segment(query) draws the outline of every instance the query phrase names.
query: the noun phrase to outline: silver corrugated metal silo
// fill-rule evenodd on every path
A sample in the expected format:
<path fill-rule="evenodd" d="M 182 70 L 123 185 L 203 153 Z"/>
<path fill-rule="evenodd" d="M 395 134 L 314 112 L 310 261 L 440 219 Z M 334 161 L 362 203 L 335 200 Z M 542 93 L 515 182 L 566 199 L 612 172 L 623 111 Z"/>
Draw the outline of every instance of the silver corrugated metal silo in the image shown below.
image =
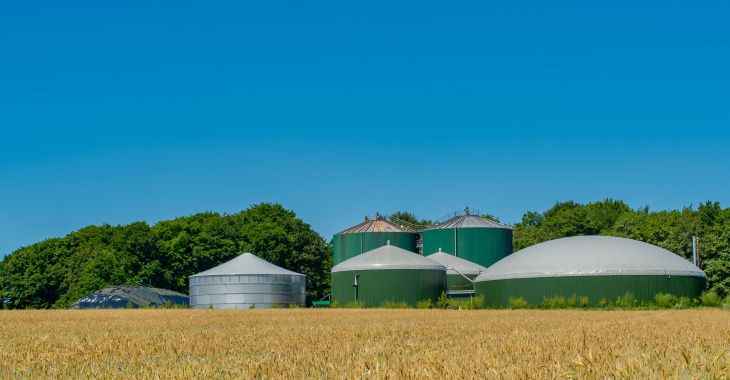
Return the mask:
<path fill-rule="evenodd" d="M 232 260 L 206 271 L 190 276 L 190 308 L 207 308 L 211 307 L 224 309 L 243 308 L 267 308 L 279 306 L 286 307 L 292 305 L 305 306 L 305 276 L 301 274 L 284 269 L 259 258 L 251 253 L 245 253 Z"/>

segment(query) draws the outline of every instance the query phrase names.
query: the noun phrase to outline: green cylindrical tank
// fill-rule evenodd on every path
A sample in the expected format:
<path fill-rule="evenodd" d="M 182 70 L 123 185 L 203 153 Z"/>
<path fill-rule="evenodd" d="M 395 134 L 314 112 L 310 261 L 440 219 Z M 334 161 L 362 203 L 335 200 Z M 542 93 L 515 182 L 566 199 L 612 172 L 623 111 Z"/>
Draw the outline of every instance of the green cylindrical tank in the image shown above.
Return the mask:
<path fill-rule="evenodd" d="M 468 207 L 462 215 L 457 215 L 446 221 L 423 231 L 423 246 L 424 252 L 436 252 L 439 248 L 446 252 L 453 253 L 455 256 L 482 266 L 488 267 L 512 253 L 512 228 L 482 217 L 470 214 Z"/>
<path fill-rule="evenodd" d="M 434 261 L 417 254 L 388 244 L 344 261 L 332 268 L 332 302 L 336 301 L 342 305 L 355 301 L 364 303 L 364 307 L 379 307 L 386 301 L 399 302 L 405 302 L 411 306 L 415 306 L 418 301 L 429 299 L 435 302 L 446 287 L 446 267 Z"/>
<path fill-rule="evenodd" d="M 418 243 L 419 237 L 418 233 L 404 226 L 397 225 L 376 214 L 376 218 L 371 220 L 367 218 L 364 222 L 334 235 L 333 240 L 333 249 L 334 253 L 333 264 L 335 265 L 368 251 L 384 246 L 389 240 L 391 245 L 416 253 L 418 252 Z"/>
<path fill-rule="evenodd" d="M 637 304 L 655 302 L 656 293 L 667 293 L 680 297 L 697 298 L 705 288 L 706 278 L 704 272 L 680 256 L 653 245 L 629 239 L 606 236 L 580 236 L 553 240 L 535 245 L 514 253 L 485 270 L 476 280 L 476 293 L 485 295 L 485 306 L 509 307 L 509 300 L 522 298 L 532 306 L 539 306 L 545 298 L 562 297 L 567 301 L 575 296 L 580 304 L 580 298 L 587 297 L 587 306 L 600 306 L 602 302 L 616 302 L 617 298 L 630 293 Z"/>
<path fill-rule="evenodd" d="M 447 291 L 455 293 L 474 290 L 474 281 L 478 275 L 487 269 L 482 266 L 457 257 L 451 254 L 440 251 L 425 257 L 444 265 L 447 269 Z"/>

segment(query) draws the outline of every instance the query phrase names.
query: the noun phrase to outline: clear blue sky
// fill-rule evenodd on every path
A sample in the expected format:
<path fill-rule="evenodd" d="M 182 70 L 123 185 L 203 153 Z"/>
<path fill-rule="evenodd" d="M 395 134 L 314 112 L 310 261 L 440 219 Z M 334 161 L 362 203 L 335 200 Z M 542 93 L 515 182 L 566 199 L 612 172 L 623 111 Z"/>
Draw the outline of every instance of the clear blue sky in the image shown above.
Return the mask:
<path fill-rule="evenodd" d="M 364 215 L 405 209 L 422 218 L 436 218 L 467 205 L 514 224 L 527 211 L 544 211 L 559 201 L 590 202 L 607 198 L 622 199 L 634 208 L 676 209 L 710 199 L 730 206 L 730 5 L 726 2 L 469 1 L 465 2 L 236 1 L 226 2 L 52 2 L 4 1 L 0 13 L 0 256 L 46 238 L 61 237 L 89 224 L 125 224 L 139 220 L 154 222 L 208 210 L 231 214 L 261 202 L 277 202 L 292 210 L 329 240 L 332 234 L 360 222 Z"/>

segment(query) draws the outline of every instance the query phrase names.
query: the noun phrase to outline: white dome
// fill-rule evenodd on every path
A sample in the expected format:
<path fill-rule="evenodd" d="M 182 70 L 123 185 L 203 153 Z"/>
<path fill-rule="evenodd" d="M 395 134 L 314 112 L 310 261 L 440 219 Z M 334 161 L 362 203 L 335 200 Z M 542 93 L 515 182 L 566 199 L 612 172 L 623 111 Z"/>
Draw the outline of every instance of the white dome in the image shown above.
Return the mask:
<path fill-rule="evenodd" d="M 700 269 L 685 259 L 669 251 L 653 245 L 630 239 L 607 236 L 579 236 L 558 239 L 534 245 L 514 253 L 497 262 L 476 278 L 476 282 L 505 279 L 574 276 L 646 275 L 706 277 Z"/>
<path fill-rule="evenodd" d="M 361 270 L 398 269 L 446 270 L 445 266 L 439 263 L 415 253 L 409 251 L 392 245 L 386 245 L 364 253 L 342 262 L 332 268 L 333 273 L 337 272 Z"/>
<path fill-rule="evenodd" d="M 442 264 L 447 267 L 447 274 L 451 275 L 454 274 L 473 275 L 477 275 L 485 271 L 487 268 L 467 260 L 460 258 L 448 253 L 439 251 L 433 254 L 426 256 L 427 258 Z"/>

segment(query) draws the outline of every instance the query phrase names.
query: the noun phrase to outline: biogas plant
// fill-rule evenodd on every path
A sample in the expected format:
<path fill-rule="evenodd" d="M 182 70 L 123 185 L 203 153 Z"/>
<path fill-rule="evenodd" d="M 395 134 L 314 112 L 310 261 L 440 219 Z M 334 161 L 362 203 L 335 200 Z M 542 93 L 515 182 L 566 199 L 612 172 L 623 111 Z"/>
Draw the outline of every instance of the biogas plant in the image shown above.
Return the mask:
<path fill-rule="evenodd" d="M 334 235 L 330 301 L 312 301 L 313 306 L 323 306 L 333 302 L 345 305 L 353 303 L 365 307 L 379 307 L 388 302 L 415 306 L 422 301 L 436 302 L 443 296 L 462 301 L 483 297 L 485 307 L 507 307 L 513 298 L 536 306 L 546 298 L 580 299 L 581 306 L 601 306 L 602 300 L 612 300 L 630 293 L 637 303 L 650 303 L 658 293 L 691 298 L 699 297 L 706 284 L 706 275 L 694 264 L 671 252 L 653 245 L 629 239 L 606 236 L 579 236 L 558 239 L 537 244 L 513 253 L 513 229 L 480 215 L 479 211 L 466 209 L 443 217 L 440 222 L 427 226 L 412 225 L 391 216 L 377 214 L 354 226 Z M 194 308 L 257 308 L 306 306 L 305 291 L 305 276 L 274 265 L 250 253 L 246 253 L 209 270 L 190 276 L 189 307 Z"/>
<path fill-rule="evenodd" d="M 376 216 L 334 235 L 331 301 L 343 304 L 357 302 L 366 307 L 378 307 L 386 302 L 404 302 L 413 307 L 417 302 L 428 299 L 435 301 L 443 294 L 458 299 L 483 296 L 485 307 L 506 307 L 511 298 L 521 298 L 536 306 L 546 297 L 580 297 L 588 300 L 590 306 L 597 306 L 602 299 L 613 300 L 630 292 L 637 302 L 653 302 L 656 294 L 667 293 L 680 297 L 697 298 L 705 287 L 706 275 L 694 264 L 671 252 L 653 245 L 625 238 L 605 236 L 581 236 L 555 239 L 512 253 L 512 228 L 481 216 L 478 212 L 467 208 L 462 212 L 455 212 L 432 226 L 415 226 L 385 215 Z"/>

